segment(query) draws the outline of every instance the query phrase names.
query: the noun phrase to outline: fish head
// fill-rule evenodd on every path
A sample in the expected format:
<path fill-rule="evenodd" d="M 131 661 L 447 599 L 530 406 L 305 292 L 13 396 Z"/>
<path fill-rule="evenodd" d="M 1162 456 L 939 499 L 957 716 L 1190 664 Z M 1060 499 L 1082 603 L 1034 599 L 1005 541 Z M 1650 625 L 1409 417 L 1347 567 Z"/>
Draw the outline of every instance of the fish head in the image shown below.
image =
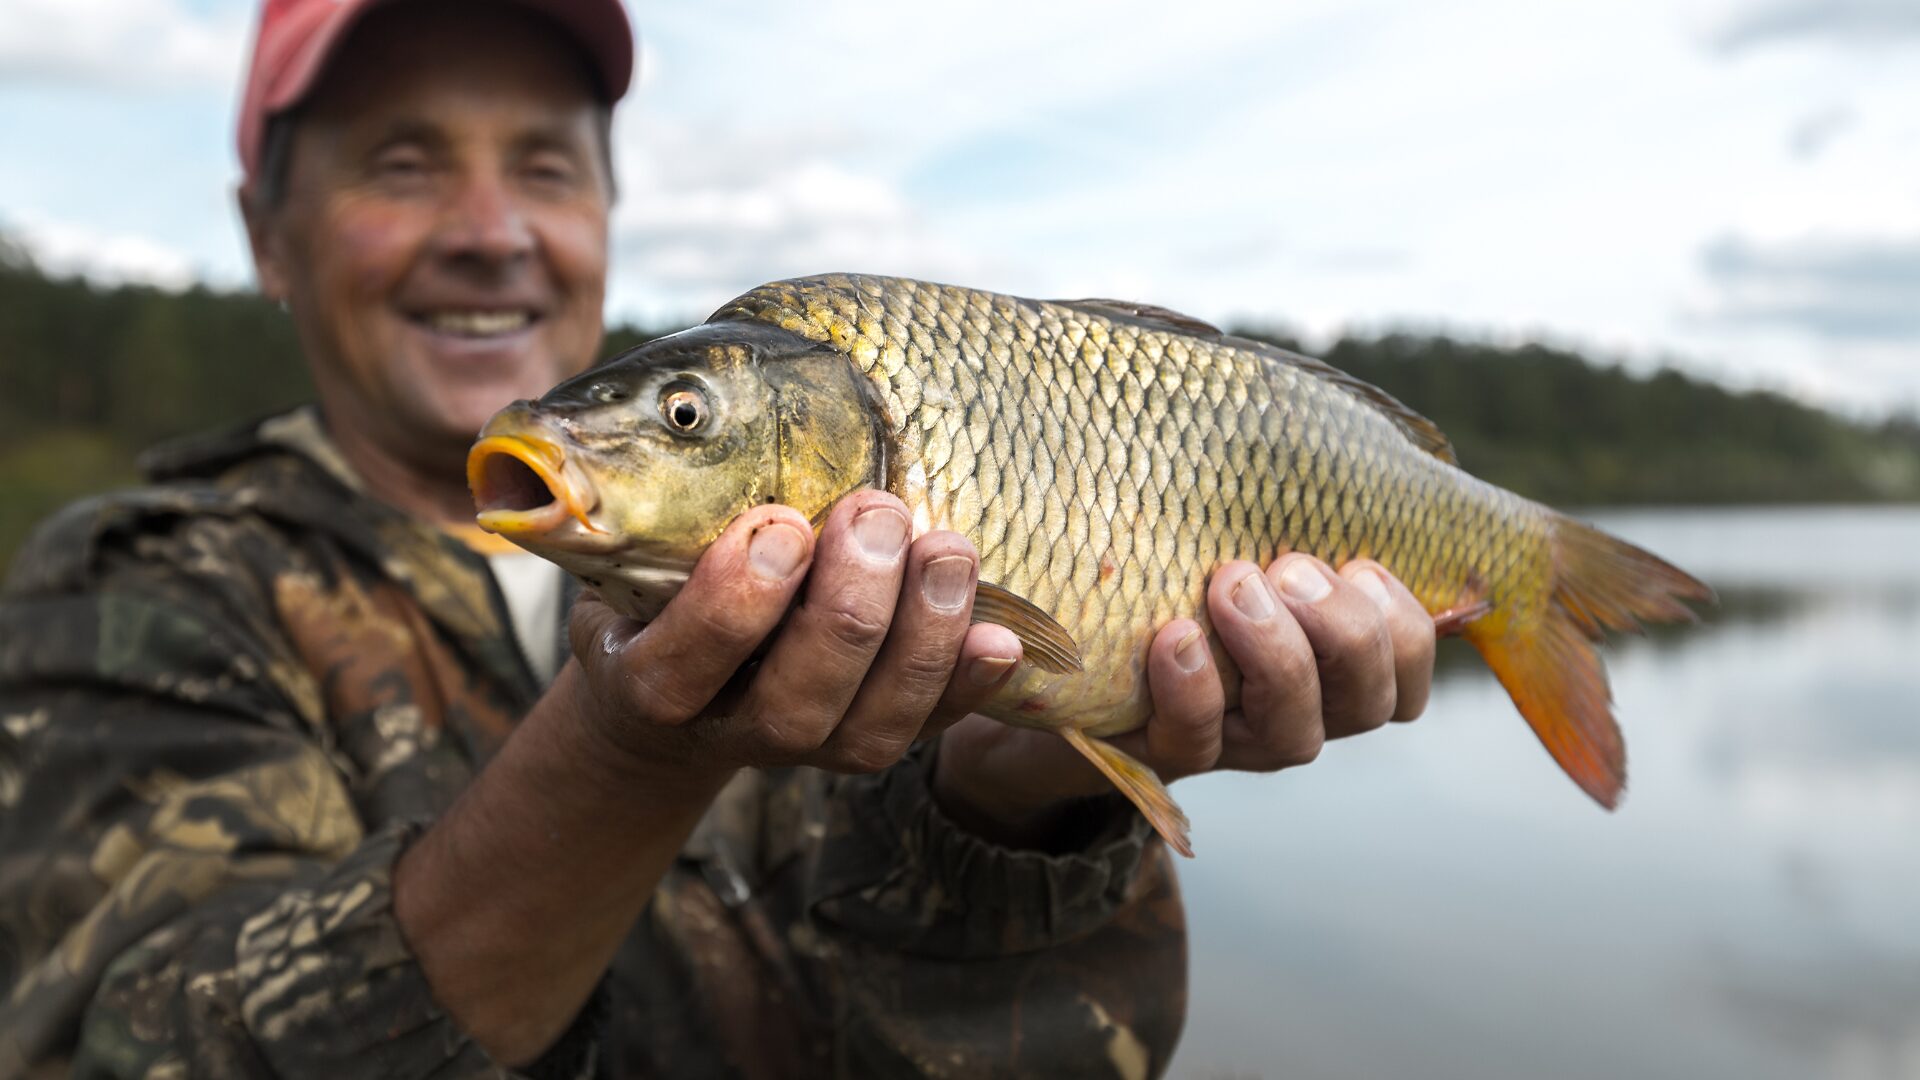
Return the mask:
<path fill-rule="evenodd" d="M 563 566 L 624 614 L 650 619 L 683 585 L 700 555 L 739 514 L 756 505 L 783 501 L 820 522 L 834 500 L 876 476 L 878 426 L 871 395 L 845 355 L 779 328 L 744 322 L 712 323 L 652 341 L 558 386 L 536 401 L 517 401 L 491 418 L 470 451 L 466 468 L 481 527 Z"/>

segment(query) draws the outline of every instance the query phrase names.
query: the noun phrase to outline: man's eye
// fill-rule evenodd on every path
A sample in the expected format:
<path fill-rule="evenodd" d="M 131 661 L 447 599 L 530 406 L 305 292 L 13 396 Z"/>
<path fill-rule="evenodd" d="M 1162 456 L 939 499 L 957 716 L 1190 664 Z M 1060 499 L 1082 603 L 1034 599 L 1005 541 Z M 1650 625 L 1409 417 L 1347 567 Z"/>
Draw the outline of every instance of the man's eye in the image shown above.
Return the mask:
<path fill-rule="evenodd" d="M 525 173 L 532 180 L 539 183 L 559 185 L 571 183 L 575 175 L 575 170 L 570 162 L 552 156 L 544 156 L 529 161 L 525 167 Z"/>
<path fill-rule="evenodd" d="M 390 153 L 377 158 L 375 162 L 375 172 L 382 177 L 401 179 L 423 176 L 427 171 L 427 163 L 423 155 L 415 153 Z"/>

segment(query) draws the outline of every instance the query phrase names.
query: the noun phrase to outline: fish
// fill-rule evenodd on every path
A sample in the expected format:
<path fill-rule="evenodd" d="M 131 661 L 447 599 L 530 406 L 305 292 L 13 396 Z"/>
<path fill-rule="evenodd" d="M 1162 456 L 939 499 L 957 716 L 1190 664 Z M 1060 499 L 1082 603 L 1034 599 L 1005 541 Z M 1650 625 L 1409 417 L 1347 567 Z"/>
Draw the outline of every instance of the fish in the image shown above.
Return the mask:
<path fill-rule="evenodd" d="M 685 582 L 704 548 L 739 514 L 760 503 L 789 504 L 821 524 L 837 499 L 862 488 L 883 488 L 905 501 L 915 535 L 946 529 L 966 535 L 980 553 L 972 619 L 1004 625 L 1021 639 L 1024 661 L 980 712 L 1008 724 L 1057 732 L 1126 794 L 1173 849 L 1190 858 L 1189 822 L 1153 770 L 1108 741 L 1150 719 L 1145 657 L 1156 630 L 1177 616 L 1200 622 L 1233 708 L 1240 679 L 1206 617 L 1207 577 L 1223 562 L 1305 551 L 1333 565 L 1370 557 L 1398 577 L 1436 620 L 1437 633 L 1459 633 L 1477 649 L 1556 763 L 1596 802 L 1611 810 L 1626 787 L 1626 752 L 1597 645 L 1608 631 L 1697 618 L 1690 603 L 1713 600 L 1707 585 L 1645 550 L 1463 471 L 1444 433 L 1388 393 L 1322 362 L 1158 306 L 1103 299 L 1041 301 L 901 278 L 838 273 L 769 283 L 724 304 L 704 324 L 646 343 L 491 418 L 467 459 L 478 525 L 558 564 L 626 616 L 652 619 Z"/>

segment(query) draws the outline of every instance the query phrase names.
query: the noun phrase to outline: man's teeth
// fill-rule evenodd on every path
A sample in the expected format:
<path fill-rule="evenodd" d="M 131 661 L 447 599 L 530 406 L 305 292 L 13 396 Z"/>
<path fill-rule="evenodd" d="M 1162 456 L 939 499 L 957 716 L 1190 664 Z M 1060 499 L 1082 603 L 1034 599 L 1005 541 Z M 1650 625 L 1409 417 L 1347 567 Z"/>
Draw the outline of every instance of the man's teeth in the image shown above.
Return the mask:
<path fill-rule="evenodd" d="M 522 311 L 487 311 L 441 312 L 429 315 L 426 320 L 431 328 L 440 332 L 469 336 L 489 336 L 507 333 L 524 328 L 531 320 L 530 312 Z"/>

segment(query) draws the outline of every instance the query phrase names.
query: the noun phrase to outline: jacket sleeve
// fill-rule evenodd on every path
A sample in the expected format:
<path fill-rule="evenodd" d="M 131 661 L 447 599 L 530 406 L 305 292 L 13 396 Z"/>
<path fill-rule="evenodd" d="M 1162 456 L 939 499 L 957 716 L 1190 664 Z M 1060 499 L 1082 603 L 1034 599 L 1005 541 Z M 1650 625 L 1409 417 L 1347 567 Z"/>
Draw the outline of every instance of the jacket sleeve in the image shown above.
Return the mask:
<path fill-rule="evenodd" d="M 1071 1076 L 1141 1078 L 1165 1072 L 1185 1016 L 1185 923 L 1169 856 L 1143 820 L 1119 797 L 1089 800 L 1080 807 L 1083 845 L 1068 854 L 1001 849 L 945 819 L 931 797 L 929 781 L 938 743 L 922 746 L 901 765 L 875 776 L 835 777 L 804 769 L 744 778 L 727 794 L 688 849 L 760 960 L 696 978 L 696 991 L 724 1000 L 745 969 L 761 992 L 813 1000 L 818 1075 L 894 1077 Z M 751 816 L 732 808 L 751 799 L 758 811 Z M 758 864 L 758 878 L 738 868 Z"/>
<path fill-rule="evenodd" d="M 147 574 L 136 563 L 82 587 L 31 571 L 37 554 L 28 551 L 0 605 L 0 1078 L 70 1069 L 74 1076 L 160 1077 L 505 1075 L 440 1011 L 392 916 L 389 888 L 393 861 L 420 825 L 397 819 L 369 826 L 356 807 L 352 764 L 320 733 L 283 656 L 251 629 L 226 592 L 191 573 Z M 590 1069 L 591 1032 L 571 1033 L 548 1059 L 574 1071 Z"/>

